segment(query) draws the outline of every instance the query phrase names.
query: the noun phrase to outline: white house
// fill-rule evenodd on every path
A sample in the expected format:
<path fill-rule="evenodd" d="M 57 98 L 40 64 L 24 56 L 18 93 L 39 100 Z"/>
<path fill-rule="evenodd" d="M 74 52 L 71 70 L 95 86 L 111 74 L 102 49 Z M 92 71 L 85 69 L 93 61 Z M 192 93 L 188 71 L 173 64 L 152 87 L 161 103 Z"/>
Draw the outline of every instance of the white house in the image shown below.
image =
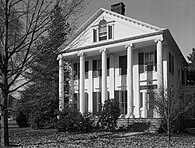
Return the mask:
<path fill-rule="evenodd" d="M 74 96 L 78 103 L 78 108 L 81 113 L 89 111 L 95 114 L 99 112 L 101 108 L 101 105 L 106 99 L 111 98 L 118 99 L 121 112 L 121 115 L 128 118 L 157 118 L 158 116 L 155 112 L 153 104 L 148 93 L 147 94 L 148 89 L 157 89 L 163 87 L 168 89 L 173 87 L 176 88 L 185 85 L 186 81 L 185 67 L 187 63 L 175 41 L 168 29 L 157 27 L 141 21 L 125 16 L 125 5 L 122 3 L 118 3 L 111 6 L 111 11 L 101 8 L 88 20 L 83 24 L 69 43 L 68 46 L 64 45 L 60 47 L 60 53 L 58 57 L 59 63 L 59 98 L 61 110 L 64 108 L 64 59 L 70 63 L 71 63 L 73 78 L 71 82 L 72 90 L 74 92 Z"/>

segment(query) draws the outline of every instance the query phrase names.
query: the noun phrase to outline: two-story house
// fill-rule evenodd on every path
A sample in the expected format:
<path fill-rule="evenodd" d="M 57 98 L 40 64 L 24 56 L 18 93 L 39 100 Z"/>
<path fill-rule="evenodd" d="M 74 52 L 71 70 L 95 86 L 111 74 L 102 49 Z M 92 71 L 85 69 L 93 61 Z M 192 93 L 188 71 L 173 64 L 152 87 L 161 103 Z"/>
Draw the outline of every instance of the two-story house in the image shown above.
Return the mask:
<path fill-rule="evenodd" d="M 162 87 L 169 89 L 173 87 L 178 88 L 186 83 L 185 67 L 187 63 L 173 37 L 168 29 L 157 27 L 147 23 L 125 16 L 125 5 L 122 3 L 118 3 L 111 6 L 111 11 L 101 8 L 80 27 L 68 45 L 69 46 L 63 45 L 60 48 L 60 53 L 58 57 L 59 63 L 59 98 L 61 110 L 64 106 L 64 59 L 70 63 L 72 71 L 71 92 L 74 92 L 74 97 L 77 101 L 77 105 L 80 112 L 83 113 L 89 111 L 96 115 L 101 109 L 101 105 L 106 99 L 111 98 L 118 99 L 121 115 L 128 118 L 158 118 L 158 116 L 155 112 L 153 104 L 148 93 L 148 89 L 158 89 Z"/>

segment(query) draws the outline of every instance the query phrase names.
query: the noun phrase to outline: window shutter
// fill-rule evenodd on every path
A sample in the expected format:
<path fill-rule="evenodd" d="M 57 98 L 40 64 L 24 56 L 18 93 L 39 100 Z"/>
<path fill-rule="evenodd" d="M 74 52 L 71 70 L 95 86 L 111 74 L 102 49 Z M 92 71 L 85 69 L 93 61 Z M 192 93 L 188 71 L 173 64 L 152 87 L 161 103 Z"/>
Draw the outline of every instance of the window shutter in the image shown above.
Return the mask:
<path fill-rule="evenodd" d="M 126 75 L 127 73 L 127 56 L 119 56 L 119 68 L 121 69 L 120 74 L 121 75 Z"/>
<path fill-rule="evenodd" d="M 172 75 L 174 75 L 174 56 L 172 54 L 172 65 L 171 63 L 172 67 Z"/>
<path fill-rule="evenodd" d="M 93 29 L 93 42 L 97 42 L 97 30 L 95 29 Z"/>
<path fill-rule="evenodd" d="M 138 57 L 139 67 L 139 73 L 143 73 L 144 71 L 144 53 L 139 53 Z"/>
<path fill-rule="evenodd" d="M 93 114 L 96 115 L 97 113 L 97 92 L 93 92 Z"/>
<path fill-rule="evenodd" d="M 155 71 L 157 71 L 157 53 L 156 49 L 154 53 L 155 65 Z"/>
<path fill-rule="evenodd" d="M 88 79 L 88 69 L 89 71 L 88 65 L 88 61 L 85 61 L 85 79 Z"/>
<path fill-rule="evenodd" d="M 112 35 L 113 37 L 112 32 L 112 26 L 109 25 L 108 28 L 108 39 L 112 39 Z"/>
<path fill-rule="evenodd" d="M 109 76 L 109 72 L 110 64 L 110 58 L 107 58 L 107 76 Z"/>
<path fill-rule="evenodd" d="M 88 93 L 85 93 L 85 111 L 87 114 L 88 110 Z"/>
<path fill-rule="evenodd" d="M 169 71 L 171 74 L 171 66 L 172 68 L 171 63 L 172 65 L 171 57 L 171 53 L 169 51 Z"/>

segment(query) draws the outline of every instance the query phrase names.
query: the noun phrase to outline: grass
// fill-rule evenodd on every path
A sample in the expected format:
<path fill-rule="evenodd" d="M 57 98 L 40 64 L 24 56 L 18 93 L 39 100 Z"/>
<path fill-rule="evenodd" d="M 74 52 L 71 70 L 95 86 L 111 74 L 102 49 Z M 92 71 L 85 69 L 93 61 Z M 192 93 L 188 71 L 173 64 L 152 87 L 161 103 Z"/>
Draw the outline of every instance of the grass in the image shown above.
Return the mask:
<path fill-rule="evenodd" d="M 101 147 L 118 148 L 161 148 L 166 147 L 166 134 L 149 134 L 129 135 L 128 133 L 120 132 L 110 133 L 112 132 L 97 132 L 80 134 L 72 133 L 57 133 L 55 129 L 45 130 L 35 130 L 28 128 L 10 128 L 10 144 L 14 147 L 32 148 L 36 147 L 45 148 L 51 147 L 66 148 L 97 148 Z M 191 148 L 195 147 L 195 137 L 192 135 L 183 134 L 179 135 L 173 135 L 171 143 L 173 148 Z"/>

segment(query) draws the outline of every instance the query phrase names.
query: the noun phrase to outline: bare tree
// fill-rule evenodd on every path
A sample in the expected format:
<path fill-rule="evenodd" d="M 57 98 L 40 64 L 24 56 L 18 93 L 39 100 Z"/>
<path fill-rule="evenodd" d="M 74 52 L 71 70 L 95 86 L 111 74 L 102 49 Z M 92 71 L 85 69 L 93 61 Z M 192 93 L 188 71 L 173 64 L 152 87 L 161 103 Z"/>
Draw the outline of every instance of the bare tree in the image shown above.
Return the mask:
<path fill-rule="evenodd" d="M 183 129 L 182 120 L 185 120 L 190 115 L 189 112 L 189 111 L 193 109 L 194 104 L 193 103 L 192 98 L 190 99 L 184 99 L 184 94 L 182 94 L 181 95 L 180 90 L 170 89 L 171 90 L 163 89 L 162 88 L 154 92 L 153 90 L 149 91 L 150 95 L 151 94 L 153 102 L 154 102 L 154 106 L 159 116 L 163 119 L 162 123 L 162 127 L 167 133 L 168 138 L 168 142 L 167 147 L 171 146 L 170 145 L 171 137 L 171 133 L 177 132 L 181 132 L 182 127 Z"/>
<path fill-rule="evenodd" d="M 2 94 L 1 103 L 0 105 L 1 109 L 1 146 L 9 146 L 8 125 L 8 97 L 10 93 L 12 93 L 27 84 L 32 80 L 25 80 L 23 76 L 24 73 L 29 70 L 29 66 L 35 61 L 35 58 L 44 50 L 41 48 L 36 48 L 36 44 L 40 37 L 46 35 L 50 24 L 50 17 L 52 8 L 56 2 L 60 2 L 64 7 L 65 12 L 64 16 L 71 19 L 74 21 L 75 15 L 79 15 L 86 5 L 86 0 L 55 0 L 57 1 L 51 0 L 0 0 L 0 63 L 0 86 Z M 45 40 L 45 45 L 47 42 Z"/>

